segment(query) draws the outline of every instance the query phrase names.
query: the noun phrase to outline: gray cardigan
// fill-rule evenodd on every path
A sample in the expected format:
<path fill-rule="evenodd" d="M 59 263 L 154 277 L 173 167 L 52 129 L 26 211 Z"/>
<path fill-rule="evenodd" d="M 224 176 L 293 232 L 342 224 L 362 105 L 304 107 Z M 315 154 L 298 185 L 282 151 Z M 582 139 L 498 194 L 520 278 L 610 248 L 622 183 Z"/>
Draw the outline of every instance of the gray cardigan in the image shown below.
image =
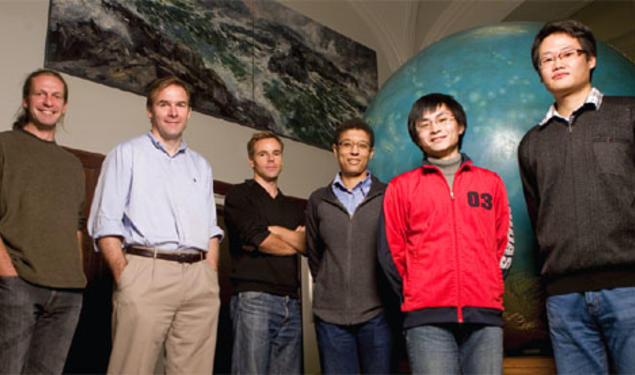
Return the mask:
<path fill-rule="evenodd" d="M 378 224 L 386 185 L 371 175 L 372 181 L 371 188 L 366 198 L 361 202 L 351 217 L 332 191 L 331 184 L 317 190 L 310 196 L 306 210 L 306 227 L 307 253 L 311 273 L 314 279 L 313 312 L 319 318 L 331 324 L 349 325 L 366 322 L 380 314 L 383 309 L 378 287 L 379 269 L 376 253 Z"/>

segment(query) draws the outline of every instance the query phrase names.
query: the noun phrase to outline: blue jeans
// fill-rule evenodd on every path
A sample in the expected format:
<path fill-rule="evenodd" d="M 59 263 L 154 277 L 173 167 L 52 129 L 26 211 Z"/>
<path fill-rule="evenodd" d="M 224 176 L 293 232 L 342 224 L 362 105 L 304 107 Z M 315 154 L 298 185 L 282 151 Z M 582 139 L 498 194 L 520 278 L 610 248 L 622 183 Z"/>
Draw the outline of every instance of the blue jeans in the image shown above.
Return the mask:
<path fill-rule="evenodd" d="M 27 282 L 18 277 L 0 277 L 0 374 L 9 373 L 13 374 L 22 373 L 34 374 L 47 373 L 58 374 L 62 373 L 76 327 L 81 309 L 83 296 L 81 291 L 47 288 L 34 285 Z"/>
<path fill-rule="evenodd" d="M 391 372 L 391 357 L 393 341 L 391 330 L 382 313 L 368 322 L 348 326 L 328 323 L 316 317 L 315 323 L 320 356 L 320 361 L 323 374 L 356 374 L 360 373 L 377 374 L 386 374 Z"/>
<path fill-rule="evenodd" d="M 233 333 L 232 374 L 300 374 L 302 370 L 302 334 L 301 313 L 299 301 L 295 298 L 284 296 L 279 296 L 262 292 L 241 292 L 231 298 L 231 312 Z"/>
<path fill-rule="evenodd" d="M 471 324 L 457 324 L 424 325 L 412 328 L 406 330 L 406 343 L 412 374 L 502 374 L 503 350 L 503 331 L 502 327 Z"/>
<path fill-rule="evenodd" d="M 607 349 L 618 373 L 629 374 L 635 373 L 635 287 L 627 287 L 580 293 L 574 293 L 552 296 L 547 299 L 546 306 L 550 332 L 558 373 L 563 374 L 601 373 L 606 374 L 609 370 Z"/>

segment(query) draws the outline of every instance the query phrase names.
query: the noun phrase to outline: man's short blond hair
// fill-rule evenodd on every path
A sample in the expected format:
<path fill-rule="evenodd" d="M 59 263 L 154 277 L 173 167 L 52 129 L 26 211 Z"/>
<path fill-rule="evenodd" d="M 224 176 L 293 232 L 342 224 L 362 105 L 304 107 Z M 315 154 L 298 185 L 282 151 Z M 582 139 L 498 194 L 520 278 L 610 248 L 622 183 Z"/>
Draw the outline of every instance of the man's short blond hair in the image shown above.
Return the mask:
<path fill-rule="evenodd" d="M 254 153 L 254 147 L 256 142 L 265 139 L 272 138 L 279 142 L 282 152 L 284 149 L 284 144 L 279 136 L 271 131 L 266 131 L 262 131 L 254 133 L 248 143 L 247 146 L 248 155 L 249 159 L 253 159 Z"/>

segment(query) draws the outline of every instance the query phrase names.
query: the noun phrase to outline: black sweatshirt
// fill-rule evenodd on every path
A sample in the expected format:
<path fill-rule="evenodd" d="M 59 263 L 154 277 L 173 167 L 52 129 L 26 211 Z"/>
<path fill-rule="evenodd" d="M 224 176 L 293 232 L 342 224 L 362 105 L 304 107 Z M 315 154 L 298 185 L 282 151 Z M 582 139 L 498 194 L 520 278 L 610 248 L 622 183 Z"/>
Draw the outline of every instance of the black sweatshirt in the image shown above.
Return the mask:
<path fill-rule="evenodd" d="M 225 200 L 224 217 L 229 236 L 231 259 L 231 277 L 234 287 L 234 293 L 246 291 L 259 291 L 279 295 L 297 297 L 299 284 L 298 259 L 296 255 L 284 256 L 278 256 L 262 253 L 256 249 L 270 233 L 266 227 L 276 225 L 293 230 L 304 223 L 304 214 L 299 204 L 289 199 L 280 191 L 274 199 L 255 180 L 247 180 L 243 183 L 235 186 L 227 193 Z M 248 247 L 255 250 L 245 250 L 244 246 Z"/>

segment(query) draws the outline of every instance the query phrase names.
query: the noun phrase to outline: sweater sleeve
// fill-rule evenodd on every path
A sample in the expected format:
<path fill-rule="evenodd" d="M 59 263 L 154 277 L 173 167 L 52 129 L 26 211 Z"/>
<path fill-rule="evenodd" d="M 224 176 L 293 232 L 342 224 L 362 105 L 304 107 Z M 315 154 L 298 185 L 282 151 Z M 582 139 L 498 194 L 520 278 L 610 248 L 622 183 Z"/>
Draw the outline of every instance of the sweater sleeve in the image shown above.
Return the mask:
<path fill-rule="evenodd" d="M 540 198 L 536 182 L 536 177 L 531 158 L 531 145 L 530 141 L 531 133 L 531 129 L 521 141 L 518 148 L 518 152 L 519 170 L 526 204 L 531 223 L 535 231 L 539 204 L 540 204 Z"/>
<path fill-rule="evenodd" d="M 249 191 L 243 188 L 238 189 L 236 188 L 229 191 L 225 198 L 224 214 L 226 223 L 228 227 L 235 228 L 235 233 L 239 236 L 242 246 L 250 246 L 257 250 L 260 245 L 267 237 L 271 233 L 268 229 L 268 225 L 265 219 L 257 211 L 254 205 L 249 198 Z"/>
<path fill-rule="evenodd" d="M 406 244 L 405 229 L 406 225 L 405 220 L 406 216 L 404 210 L 404 205 L 399 202 L 400 197 L 394 184 L 389 184 L 385 193 L 382 211 L 380 217 L 378 236 L 378 260 L 392 288 L 395 292 L 403 300 L 402 288 L 403 276 L 406 270 L 405 257 L 405 242 Z"/>
<path fill-rule="evenodd" d="M 324 244 L 319 234 L 319 218 L 317 214 L 318 199 L 316 197 L 317 191 L 311 195 L 308 201 L 305 214 L 306 218 L 306 251 L 311 275 L 315 278 L 321 262 L 324 248 Z"/>
<path fill-rule="evenodd" d="M 511 209 L 508 200 L 507 192 L 502 179 L 498 178 L 497 201 L 495 204 L 496 210 L 496 230 L 497 252 L 498 259 L 500 259 L 500 267 L 504 278 L 507 277 L 512 265 L 512 260 L 515 250 L 513 225 Z"/>

